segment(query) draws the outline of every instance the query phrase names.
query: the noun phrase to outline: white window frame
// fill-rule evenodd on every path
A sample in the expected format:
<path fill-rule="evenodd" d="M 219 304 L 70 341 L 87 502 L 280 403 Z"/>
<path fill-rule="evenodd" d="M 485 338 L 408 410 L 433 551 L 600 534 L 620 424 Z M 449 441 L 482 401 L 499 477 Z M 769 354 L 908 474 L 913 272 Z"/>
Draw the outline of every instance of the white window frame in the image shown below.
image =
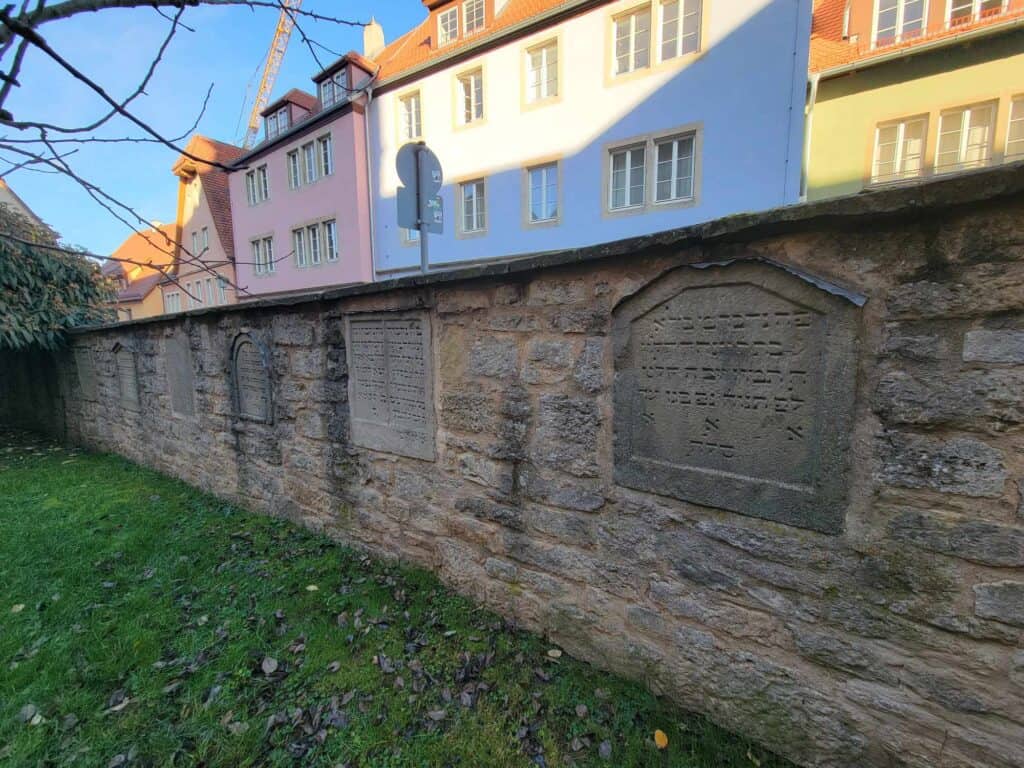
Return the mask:
<path fill-rule="evenodd" d="M 906 39 L 915 39 L 923 36 L 927 29 L 930 0 L 922 0 L 922 13 L 920 26 L 915 33 L 907 35 L 904 30 L 906 4 L 919 0 L 897 0 L 897 13 L 893 37 L 883 39 L 886 45 L 896 44 Z M 874 0 L 873 8 L 871 46 L 876 47 L 878 43 L 880 4 L 881 0 Z"/>
<path fill-rule="evenodd" d="M 704 0 L 656 0 L 657 8 L 657 55 L 660 62 L 670 61 L 698 53 L 702 50 L 703 40 Z M 674 53 L 670 56 L 664 56 L 665 36 L 665 7 L 671 3 L 676 3 L 680 11 L 676 21 Z M 697 15 L 696 47 L 691 50 L 683 50 L 685 21 L 689 15 Z M 694 3 L 698 6 L 696 11 L 687 11 L 687 7 L 690 3 Z"/>
<path fill-rule="evenodd" d="M 467 36 L 483 29 L 486 23 L 486 13 L 485 0 L 464 0 L 462 7 L 463 35 Z M 471 20 L 475 24 L 471 30 L 470 26 Z M 479 14 L 479 23 L 476 25 L 477 14 Z"/>
<path fill-rule="evenodd" d="M 1004 158 L 1008 161 L 1013 162 L 1024 159 L 1024 93 L 1012 98 L 1010 102 L 1005 144 L 1004 151 Z M 1018 123 L 1021 127 L 1021 138 L 1011 141 L 1012 130 Z M 1011 144 L 1018 145 L 1015 152 L 1011 152 Z"/>
<path fill-rule="evenodd" d="M 339 256 L 339 249 L 337 237 L 337 224 L 335 219 L 329 219 L 322 222 L 323 230 L 323 245 L 325 252 L 325 261 L 330 262 L 334 262 L 338 260 Z"/>
<path fill-rule="evenodd" d="M 459 209 L 458 228 L 458 234 L 462 236 L 478 236 L 487 233 L 487 187 L 486 178 L 477 178 L 468 180 L 459 183 L 459 190 L 458 205 Z M 467 202 L 466 193 L 470 186 L 479 188 L 479 194 L 474 194 L 472 205 L 472 213 L 473 225 L 471 229 L 466 227 Z"/>
<path fill-rule="evenodd" d="M 212 306 L 216 306 L 217 304 L 216 296 L 214 291 L 213 278 L 211 277 L 205 278 L 206 288 L 206 300 L 208 305 Z"/>
<path fill-rule="evenodd" d="M 460 73 L 456 78 L 459 96 L 458 107 L 458 114 L 459 124 L 463 126 L 474 125 L 480 123 L 485 119 L 484 97 L 484 75 L 482 66 Z"/>
<path fill-rule="evenodd" d="M 296 229 L 292 230 L 292 241 L 296 267 L 302 269 L 308 265 L 307 252 L 305 244 L 305 227 L 301 227 Z"/>
<path fill-rule="evenodd" d="M 621 77 L 641 71 L 650 69 L 654 36 L 652 27 L 655 17 L 650 3 L 644 3 L 617 14 L 611 18 L 612 29 L 611 38 L 611 73 L 613 77 Z M 618 66 L 619 60 L 617 49 L 619 23 L 628 19 L 629 23 L 629 46 L 628 57 L 629 65 L 627 69 L 619 71 Z M 637 18 L 644 13 L 648 15 L 647 50 L 647 62 L 643 65 L 637 65 L 636 60 L 638 51 L 643 49 L 637 47 Z"/>
<path fill-rule="evenodd" d="M 269 199 L 269 177 L 267 165 L 263 164 L 255 169 L 252 173 L 254 181 L 254 190 L 255 200 L 254 205 L 264 202 Z"/>
<path fill-rule="evenodd" d="M 643 209 L 647 204 L 649 194 L 647 189 L 649 181 L 648 166 L 650 158 L 650 141 L 643 141 L 630 143 L 609 149 L 607 158 L 608 168 L 607 211 L 612 212 L 617 212 Z M 615 189 L 615 156 L 625 154 L 625 164 L 626 182 L 624 188 L 624 204 L 618 206 L 614 205 Z M 642 199 L 638 201 L 633 201 L 631 190 L 635 187 L 631 183 L 631 172 L 634 167 L 633 162 L 633 154 L 639 150 L 644 150 L 644 161 L 641 166 L 643 174 L 643 182 L 640 186 Z"/>
<path fill-rule="evenodd" d="M 290 127 L 290 118 L 288 106 L 286 105 L 265 117 L 265 134 L 267 139 L 274 138 L 288 130 Z"/>
<path fill-rule="evenodd" d="M 209 232 L 208 227 L 203 226 L 200 231 L 200 238 L 201 252 L 204 253 L 209 250 Z"/>
<path fill-rule="evenodd" d="M 227 279 L 218 275 L 217 279 L 219 302 L 222 306 L 227 304 Z"/>
<path fill-rule="evenodd" d="M 319 137 L 316 141 L 316 147 L 319 177 L 324 177 L 332 175 L 334 170 L 333 159 L 333 142 L 332 135 L 329 133 Z"/>
<path fill-rule="evenodd" d="M 458 39 L 459 25 L 459 10 L 457 5 L 439 13 L 437 19 L 438 35 L 437 33 L 438 47 L 447 45 Z M 445 28 L 449 25 L 449 20 L 454 18 L 454 20 L 450 25 L 452 32 Z"/>
<path fill-rule="evenodd" d="M 274 249 L 272 236 L 257 237 L 250 241 L 251 249 L 253 255 L 254 273 L 257 275 L 274 274 L 275 270 Z"/>
<path fill-rule="evenodd" d="M 249 171 L 245 174 L 245 179 L 247 203 L 251 207 L 257 205 L 256 192 L 256 185 L 255 170 Z"/>
<path fill-rule="evenodd" d="M 348 88 L 344 82 L 345 78 L 345 73 L 343 69 L 341 72 L 336 73 L 320 82 L 319 86 L 319 92 L 322 108 L 326 109 L 344 100 Z"/>
<path fill-rule="evenodd" d="M 526 103 L 531 104 L 537 104 L 558 98 L 560 85 L 559 60 L 559 38 L 552 38 L 529 47 L 525 50 L 526 66 Z M 534 69 L 533 56 L 540 54 L 539 65 Z M 554 53 L 553 62 L 549 53 L 552 49 Z"/>
<path fill-rule="evenodd" d="M 535 163 L 525 168 L 525 188 L 524 203 L 526 207 L 524 221 L 531 226 L 540 226 L 556 224 L 561 220 L 562 210 L 561 177 L 561 164 L 559 160 L 551 160 L 545 162 Z M 549 217 L 533 218 L 533 197 L 534 187 L 533 182 L 535 173 L 543 173 L 543 181 L 540 187 L 542 191 L 541 204 L 541 211 L 547 210 L 547 204 L 553 201 L 548 197 L 551 185 L 549 178 L 553 173 L 555 214 Z"/>
<path fill-rule="evenodd" d="M 180 293 L 176 291 L 172 292 L 167 292 L 165 295 L 165 313 L 181 312 L 181 308 Z"/>
<path fill-rule="evenodd" d="M 946 4 L 945 21 L 947 29 L 964 24 L 970 23 L 981 18 L 983 0 L 946 0 Z M 955 23 L 953 20 L 953 13 L 954 3 L 962 7 L 969 3 L 971 6 L 971 12 L 969 16 L 965 16 Z M 999 11 L 989 11 L 989 16 L 995 16 L 1004 13 L 1008 7 L 1008 0 L 1001 0 Z"/>
<path fill-rule="evenodd" d="M 655 206 L 671 205 L 694 200 L 696 196 L 697 170 L 697 138 L 696 131 L 691 130 L 677 134 L 661 136 L 653 139 L 650 161 L 652 170 L 651 179 L 652 190 L 651 197 L 651 203 Z M 669 181 L 671 188 L 671 195 L 666 198 L 659 198 L 658 193 L 659 180 L 658 175 L 660 163 L 658 155 L 660 147 L 672 143 L 671 175 Z M 678 175 L 679 144 L 687 139 L 690 143 L 690 157 L 689 168 L 690 194 L 682 196 L 675 195 L 680 178 L 686 178 Z"/>
<path fill-rule="evenodd" d="M 297 148 L 288 152 L 286 156 L 286 161 L 288 166 L 289 188 L 294 190 L 302 186 L 302 167 L 299 149 Z"/>
<path fill-rule="evenodd" d="M 927 150 L 928 126 L 928 115 L 916 115 L 896 120 L 886 121 L 876 125 L 874 138 L 870 184 L 881 184 L 892 183 L 920 178 L 925 175 L 925 161 Z M 891 175 L 880 178 L 879 173 L 880 136 L 882 131 L 893 126 L 897 126 L 896 155 L 895 163 L 897 171 Z M 905 159 L 906 132 L 909 125 L 917 123 L 922 123 L 922 144 L 919 170 L 913 175 L 908 175 L 904 167 Z"/>
<path fill-rule="evenodd" d="M 193 257 L 198 255 L 200 253 L 199 242 L 199 235 L 198 231 L 193 230 L 191 233 L 191 254 Z"/>
<path fill-rule="evenodd" d="M 317 181 L 319 168 L 316 141 L 305 142 L 301 147 L 301 159 L 303 176 L 305 184 L 311 184 Z"/>
<path fill-rule="evenodd" d="M 313 224 L 306 227 L 307 236 L 309 264 L 312 266 L 319 266 L 323 261 L 322 240 L 320 236 L 320 224 Z"/>
<path fill-rule="evenodd" d="M 966 169 L 984 167 L 992 163 L 993 148 L 998 106 L 997 102 L 986 102 L 959 107 L 942 112 L 939 116 L 938 129 L 935 148 L 934 169 L 936 174 L 952 173 Z M 972 161 L 969 166 L 964 159 L 966 151 L 970 148 L 969 141 L 969 132 L 967 128 L 970 124 L 972 114 L 980 110 L 985 110 L 990 112 L 989 132 L 986 149 L 986 157 L 981 161 Z M 943 135 L 952 131 L 943 131 L 945 120 L 957 112 L 961 113 L 959 130 L 960 136 L 958 151 L 958 161 L 955 165 L 939 166 Z"/>
<path fill-rule="evenodd" d="M 406 142 L 419 139 L 423 137 L 422 108 L 422 102 L 421 91 L 417 90 L 403 95 L 399 99 L 399 131 L 401 140 Z"/>

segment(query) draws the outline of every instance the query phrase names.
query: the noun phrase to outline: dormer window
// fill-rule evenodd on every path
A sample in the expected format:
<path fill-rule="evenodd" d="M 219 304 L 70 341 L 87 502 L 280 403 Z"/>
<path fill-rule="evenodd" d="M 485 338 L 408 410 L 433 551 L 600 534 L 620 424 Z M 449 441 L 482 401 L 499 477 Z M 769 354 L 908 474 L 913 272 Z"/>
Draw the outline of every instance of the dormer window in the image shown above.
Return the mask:
<path fill-rule="evenodd" d="M 483 29 L 485 22 L 485 7 L 484 0 L 466 0 L 463 4 L 463 16 L 464 34 L 469 35 L 479 30 Z"/>
<path fill-rule="evenodd" d="M 290 126 L 288 106 L 285 106 L 265 118 L 265 130 L 267 139 L 273 138 L 287 130 Z"/>
<path fill-rule="evenodd" d="M 347 91 L 345 83 L 345 73 L 342 71 L 321 82 L 319 86 L 321 103 L 325 109 L 343 100 Z"/>
<path fill-rule="evenodd" d="M 458 7 L 453 7 L 438 14 L 438 45 L 443 46 L 448 44 L 456 39 L 458 35 Z"/>

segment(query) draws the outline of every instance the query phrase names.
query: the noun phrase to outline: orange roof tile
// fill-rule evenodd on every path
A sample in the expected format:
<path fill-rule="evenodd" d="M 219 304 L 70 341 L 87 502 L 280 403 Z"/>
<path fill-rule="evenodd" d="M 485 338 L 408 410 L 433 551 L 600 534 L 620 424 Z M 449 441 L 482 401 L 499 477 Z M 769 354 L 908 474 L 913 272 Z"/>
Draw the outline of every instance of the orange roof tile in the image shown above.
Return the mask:
<path fill-rule="evenodd" d="M 171 169 L 178 175 L 194 172 L 200 176 L 206 197 L 220 242 L 229 260 L 234 260 L 234 247 L 232 227 L 232 220 L 227 173 L 216 166 L 201 162 L 197 162 L 182 155 Z M 246 152 L 243 148 L 221 142 L 196 134 L 185 148 L 186 153 L 205 161 L 227 165 L 241 157 Z"/>
<path fill-rule="evenodd" d="M 157 227 L 134 233 L 126 239 L 103 265 L 102 272 L 107 276 L 125 279 L 128 285 L 117 293 L 117 302 L 141 301 L 156 286 L 163 277 L 164 270 L 172 264 L 174 251 L 175 224 L 164 224 Z"/>
<path fill-rule="evenodd" d="M 943 24 L 926 28 L 919 36 L 891 44 L 873 47 L 870 39 L 862 38 L 854 42 L 843 38 L 843 17 L 848 0 L 814 0 L 809 67 L 812 73 L 825 71 L 848 64 L 869 61 L 874 58 L 900 51 L 911 53 L 921 45 L 939 40 L 956 37 L 965 33 L 988 27 L 995 27 L 1024 19 L 1024 8 L 1012 8 L 1003 12 L 990 14 L 969 22 L 950 27 Z"/>
<path fill-rule="evenodd" d="M 381 82 L 391 80 L 408 71 L 455 52 L 470 49 L 481 42 L 520 23 L 547 12 L 580 4 L 578 0 L 508 0 L 507 4 L 481 31 L 469 36 L 460 35 L 456 41 L 441 48 L 434 47 L 434 36 L 436 32 L 433 14 L 427 17 L 423 22 L 388 45 L 375 59 L 381 68 L 379 78 Z"/>
<path fill-rule="evenodd" d="M 319 108 L 319 101 L 317 97 L 309 93 L 296 88 L 292 88 L 262 111 L 260 116 L 265 116 L 279 108 L 284 102 L 290 102 L 295 104 L 309 112 L 316 112 Z"/>

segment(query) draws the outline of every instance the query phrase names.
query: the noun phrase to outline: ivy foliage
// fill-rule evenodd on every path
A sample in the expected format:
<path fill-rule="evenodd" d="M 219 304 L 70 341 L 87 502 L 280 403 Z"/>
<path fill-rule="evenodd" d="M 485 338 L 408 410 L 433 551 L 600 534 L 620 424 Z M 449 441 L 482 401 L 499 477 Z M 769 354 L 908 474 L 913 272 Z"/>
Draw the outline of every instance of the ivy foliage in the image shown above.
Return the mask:
<path fill-rule="evenodd" d="M 9 206 L 0 203 L 0 349 L 20 349 L 31 346 L 53 349 L 61 345 L 64 331 L 71 327 L 113 320 L 114 316 L 109 306 L 115 295 L 113 283 L 102 275 L 98 265 L 84 253 L 59 246 L 57 234 L 48 227 L 31 221 Z"/>

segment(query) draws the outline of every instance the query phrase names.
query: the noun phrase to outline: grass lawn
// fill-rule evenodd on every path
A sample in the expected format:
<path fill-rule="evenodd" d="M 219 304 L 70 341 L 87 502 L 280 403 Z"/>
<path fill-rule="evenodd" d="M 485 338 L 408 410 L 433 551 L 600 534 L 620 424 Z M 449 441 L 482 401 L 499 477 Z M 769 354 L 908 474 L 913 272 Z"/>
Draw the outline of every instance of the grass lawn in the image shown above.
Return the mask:
<path fill-rule="evenodd" d="M 424 571 L 378 562 L 286 522 L 254 515 L 116 457 L 68 450 L 0 431 L 0 766 L 360 766 L 365 768 L 519 766 L 660 766 L 769 768 L 789 765 L 745 741 L 651 696 L 640 686 L 595 670 L 449 592 Z M 659 752 L 652 737 L 658 728 L 668 736 L 668 747 Z"/>

